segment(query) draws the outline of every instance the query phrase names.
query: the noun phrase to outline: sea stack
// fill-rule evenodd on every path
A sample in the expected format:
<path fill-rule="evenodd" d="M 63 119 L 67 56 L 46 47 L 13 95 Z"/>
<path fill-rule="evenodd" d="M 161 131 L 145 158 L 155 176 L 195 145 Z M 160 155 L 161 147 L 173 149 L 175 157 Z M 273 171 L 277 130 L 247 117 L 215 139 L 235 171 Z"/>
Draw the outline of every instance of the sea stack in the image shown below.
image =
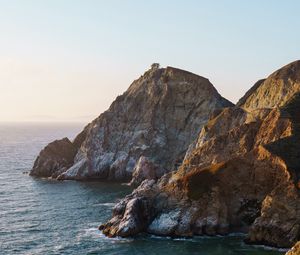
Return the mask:
<path fill-rule="evenodd" d="M 130 181 L 133 175 L 134 177 L 132 184 L 137 185 L 144 179 L 157 179 L 166 173 L 176 169 L 183 159 L 190 142 L 194 141 L 203 126 L 214 112 L 234 105 L 222 97 L 207 79 L 189 72 L 172 67 L 160 68 L 158 64 L 153 64 L 150 70 L 146 71 L 141 77 L 133 82 L 125 93 L 117 98 L 105 112 L 89 124 L 85 128 L 72 143 L 63 139 L 47 146 L 38 157 L 30 174 L 34 176 L 52 177 L 62 180 L 66 179 L 83 180 L 97 179 L 119 181 Z M 57 151 L 53 157 L 53 146 L 63 149 Z"/>

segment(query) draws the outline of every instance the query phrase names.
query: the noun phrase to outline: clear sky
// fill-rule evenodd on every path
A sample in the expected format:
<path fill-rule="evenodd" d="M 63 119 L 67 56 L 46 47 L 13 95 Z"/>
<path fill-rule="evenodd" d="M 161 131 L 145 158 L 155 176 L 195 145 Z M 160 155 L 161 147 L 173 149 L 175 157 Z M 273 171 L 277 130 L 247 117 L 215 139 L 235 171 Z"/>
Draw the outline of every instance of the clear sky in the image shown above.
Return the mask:
<path fill-rule="evenodd" d="M 0 121 L 89 121 L 108 108 L 113 99 L 120 94 L 154 62 L 159 62 L 163 67 L 168 65 L 188 70 L 208 78 L 225 98 L 236 102 L 255 81 L 268 75 L 283 65 L 300 58 L 300 1 L 258 0 L 245 1 L 239 0 L 207 1 L 177 0 L 97 0 L 0 0 Z"/>

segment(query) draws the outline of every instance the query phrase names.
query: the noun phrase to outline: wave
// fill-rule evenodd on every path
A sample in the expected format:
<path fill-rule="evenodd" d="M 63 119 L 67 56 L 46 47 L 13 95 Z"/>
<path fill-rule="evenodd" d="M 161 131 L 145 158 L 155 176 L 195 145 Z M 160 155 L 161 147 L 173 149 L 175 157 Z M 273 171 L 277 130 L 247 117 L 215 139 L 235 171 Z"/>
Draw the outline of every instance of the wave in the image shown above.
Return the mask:
<path fill-rule="evenodd" d="M 91 206 L 96 207 L 101 206 L 112 207 L 116 205 L 116 203 L 96 203 L 98 204 L 94 204 Z"/>
<path fill-rule="evenodd" d="M 92 228 L 83 229 L 77 236 L 77 241 L 80 242 L 84 239 L 88 239 L 92 238 L 97 241 L 97 240 L 102 242 L 104 241 L 110 243 L 128 243 L 133 241 L 135 239 L 131 238 L 124 238 L 120 237 L 110 238 L 104 235 L 99 229 L 95 227 L 90 227 Z"/>

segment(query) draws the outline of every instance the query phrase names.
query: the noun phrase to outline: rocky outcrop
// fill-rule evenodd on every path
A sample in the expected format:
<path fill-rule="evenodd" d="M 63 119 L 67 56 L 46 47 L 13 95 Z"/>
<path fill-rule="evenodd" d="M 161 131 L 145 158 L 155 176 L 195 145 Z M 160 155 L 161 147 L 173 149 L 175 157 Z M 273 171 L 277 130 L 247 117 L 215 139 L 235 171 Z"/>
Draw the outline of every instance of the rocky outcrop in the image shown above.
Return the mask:
<path fill-rule="evenodd" d="M 113 209 L 113 216 L 111 220 L 104 225 L 100 225 L 99 229 L 103 231 L 103 233 L 111 237 L 118 236 L 126 237 L 128 236 L 132 236 L 141 232 L 145 231 L 149 223 L 153 218 L 155 214 L 155 209 L 154 196 L 158 193 L 157 187 L 154 180 L 144 180 L 140 186 L 131 194 L 127 196 L 116 205 Z M 146 199 L 143 198 L 147 195 Z"/>
<path fill-rule="evenodd" d="M 29 173 L 33 176 L 46 177 L 51 177 L 55 178 L 63 172 L 67 170 L 74 162 L 74 158 L 77 152 L 78 148 L 67 138 L 60 139 L 62 140 L 57 140 L 49 144 L 42 150 L 34 163 L 33 170 Z"/>
<path fill-rule="evenodd" d="M 141 156 L 134 168 L 132 178 L 130 185 L 134 186 L 138 186 L 143 180 L 155 180 L 159 179 L 162 175 L 166 173 L 167 171 L 163 169 L 159 166 L 150 161 L 149 159 L 143 156 Z"/>
<path fill-rule="evenodd" d="M 277 247 L 291 247 L 294 243 L 298 241 L 300 232 L 300 211 L 299 206 L 300 200 L 298 192 L 294 185 L 290 183 L 289 185 L 277 186 L 270 194 L 266 196 L 262 203 L 261 214 L 254 222 L 251 227 L 249 233 L 247 240 L 248 243 L 261 244 L 266 244 Z"/>
<path fill-rule="evenodd" d="M 237 106 L 244 108 L 248 110 L 254 110 L 260 108 L 268 108 L 281 107 L 291 99 L 295 93 L 297 93 L 300 89 L 300 75 L 299 71 L 300 67 L 300 61 L 298 60 L 287 65 L 276 71 L 272 74 L 265 80 L 261 80 L 254 85 L 249 91 L 237 104 Z"/>
<path fill-rule="evenodd" d="M 237 231 L 248 232 L 247 243 L 264 244 L 280 247 L 291 247 L 300 237 L 299 207 L 299 179 L 300 167 L 299 158 L 300 148 L 298 143 L 300 118 L 299 110 L 300 104 L 300 60 L 290 64 L 275 72 L 266 79 L 259 82 L 241 99 L 237 107 L 226 108 L 211 115 L 210 120 L 203 127 L 197 139 L 190 145 L 182 164 L 176 172 L 169 173 L 160 178 L 158 182 L 150 181 L 144 181 L 134 192 L 119 203 L 115 208 L 124 208 L 120 210 L 114 210 L 114 217 L 107 223 L 100 226 L 104 233 L 111 236 L 119 235 L 128 236 L 141 232 L 153 233 L 158 235 L 179 236 L 226 234 Z M 136 200 L 143 201 L 144 209 L 132 210 L 126 210 L 126 205 Z M 142 226 L 137 229 L 134 225 L 130 225 L 131 219 L 136 219 L 141 214 L 144 220 Z M 129 231 L 124 235 L 124 221 Z"/>
<path fill-rule="evenodd" d="M 42 169 L 44 165 L 59 179 L 74 179 L 78 180 L 93 179 L 104 179 L 122 181 L 129 181 L 134 173 L 133 184 L 137 185 L 144 179 L 157 179 L 164 173 L 176 169 L 181 162 L 189 145 L 197 136 L 202 127 L 207 121 L 213 112 L 232 105 L 231 103 L 220 96 L 208 79 L 199 76 L 182 70 L 170 67 L 162 68 L 154 65 L 145 74 L 131 84 L 128 90 L 114 101 L 108 110 L 102 114 L 85 128 L 83 132 L 76 138 L 73 144 L 77 149 L 75 157 L 65 165 L 56 164 L 55 159 L 52 160 L 55 168 L 51 169 L 51 164 L 45 163 L 49 160 L 46 153 L 42 158 L 40 154 L 38 163 L 31 172 L 32 176 L 38 172 L 34 169 Z"/>
<path fill-rule="evenodd" d="M 278 140 L 266 145 L 266 148 L 274 154 L 280 156 L 284 161 L 291 176 L 291 182 L 275 188 L 270 195 L 265 198 L 262 205 L 261 216 L 257 218 L 251 227 L 248 240 L 253 243 L 265 243 L 273 246 L 288 247 L 292 246 L 300 238 L 300 210 L 299 206 L 300 201 L 299 192 L 299 187 L 300 165 L 299 161 L 300 153 L 300 144 L 296 141 L 299 141 L 300 133 L 299 125 L 300 123 L 300 114 L 299 110 L 300 102 L 300 94 L 298 93 L 290 100 L 288 104 L 283 107 L 282 112 L 286 117 L 290 119 L 292 126 L 292 135 Z"/>

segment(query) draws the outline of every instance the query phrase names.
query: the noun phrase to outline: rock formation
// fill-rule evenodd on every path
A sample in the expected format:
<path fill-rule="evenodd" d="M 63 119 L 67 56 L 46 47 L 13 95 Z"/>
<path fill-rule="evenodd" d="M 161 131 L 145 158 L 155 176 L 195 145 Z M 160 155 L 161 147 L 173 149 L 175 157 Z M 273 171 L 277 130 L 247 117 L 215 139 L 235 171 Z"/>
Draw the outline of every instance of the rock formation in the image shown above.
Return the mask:
<path fill-rule="evenodd" d="M 56 177 L 73 165 L 75 156 L 77 152 L 78 148 L 67 138 L 63 138 L 63 139 L 55 141 L 49 144 L 42 150 L 34 163 L 33 170 L 29 173 L 32 175 L 42 177 Z"/>
<path fill-rule="evenodd" d="M 165 172 L 165 170 L 160 167 L 160 166 L 153 163 L 147 158 L 143 156 L 141 156 L 138 161 L 133 171 L 132 178 L 131 182 L 129 183 L 133 186 L 138 186 L 142 181 L 146 179 L 151 180 L 156 180 L 163 176 Z"/>
<path fill-rule="evenodd" d="M 141 232 L 146 232 L 159 235 L 178 236 L 207 235 L 227 234 L 231 232 L 240 231 L 248 233 L 246 241 L 250 243 L 271 245 L 277 247 L 291 247 L 300 237 L 299 181 L 300 177 L 300 146 L 299 142 L 300 130 L 300 61 L 296 61 L 276 71 L 267 78 L 256 83 L 238 103 L 236 107 L 227 108 L 213 113 L 211 117 L 187 151 L 183 162 L 177 171 L 166 174 L 157 181 L 151 180 L 146 180 L 131 194 L 127 196 L 116 205 L 113 211 L 113 217 L 106 223 L 99 227 L 107 236 L 131 236 Z"/>
<path fill-rule="evenodd" d="M 43 176 L 51 176 L 62 180 L 67 179 L 83 180 L 88 179 L 104 179 L 122 181 L 130 181 L 134 170 L 134 177 L 132 184 L 137 185 L 144 179 L 157 179 L 165 173 L 175 169 L 182 160 L 189 145 L 197 136 L 202 127 L 207 121 L 212 113 L 232 105 L 229 101 L 221 97 L 209 80 L 186 71 L 170 67 L 162 68 L 155 64 L 145 74 L 131 84 L 128 90 L 122 95 L 117 97 L 108 110 L 88 125 L 73 143 L 65 140 L 56 141 L 54 145 L 50 144 L 43 150 L 36 161 L 30 175 Z"/>
<path fill-rule="evenodd" d="M 272 74 L 266 79 L 261 80 L 256 83 L 249 91 L 236 105 L 244 108 L 248 110 L 254 110 L 260 108 L 269 108 L 280 107 L 284 105 L 294 94 L 296 92 L 300 90 L 300 82 L 299 84 L 300 76 L 299 70 L 300 66 L 300 61 L 296 61 L 283 67 Z"/>

